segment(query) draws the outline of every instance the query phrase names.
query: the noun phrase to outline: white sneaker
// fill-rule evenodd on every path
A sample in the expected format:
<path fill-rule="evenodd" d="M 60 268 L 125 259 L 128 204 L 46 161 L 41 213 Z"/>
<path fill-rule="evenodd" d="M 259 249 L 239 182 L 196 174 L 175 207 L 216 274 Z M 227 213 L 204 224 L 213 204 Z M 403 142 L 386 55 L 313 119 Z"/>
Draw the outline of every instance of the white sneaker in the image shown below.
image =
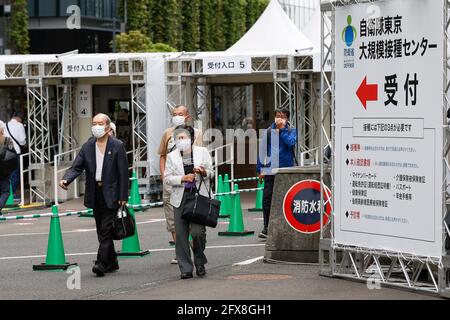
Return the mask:
<path fill-rule="evenodd" d="M 173 260 L 172 258 L 171 264 L 178 264 L 178 259 L 177 261 L 176 256 Z"/>

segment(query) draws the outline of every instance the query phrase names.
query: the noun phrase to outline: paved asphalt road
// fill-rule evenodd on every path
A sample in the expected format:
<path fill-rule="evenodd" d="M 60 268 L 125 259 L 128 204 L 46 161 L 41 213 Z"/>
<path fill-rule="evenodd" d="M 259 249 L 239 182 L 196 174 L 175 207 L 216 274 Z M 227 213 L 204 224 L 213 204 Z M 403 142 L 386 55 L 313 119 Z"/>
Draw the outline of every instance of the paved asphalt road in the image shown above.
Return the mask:
<path fill-rule="evenodd" d="M 316 265 L 298 265 L 268 264 L 258 260 L 251 264 L 240 266 L 234 264 L 264 256 L 264 243 L 256 236 L 262 225 L 261 213 L 245 213 L 245 225 L 247 229 L 256 231 L 256 235 L 251 237 L 235 238 L 218 237 L 217 232 L 228 228 L 225 220 L 221 222 L 216 230 L 208 229 L 206 254 L 209 260 L 207 267 L 207 278 L 201 279 L 179 280 L 179 270 L 177 265 L 170 265 L 170 261 L 174 256 L 174 250 L 168 243 L 169 235 L 166 231 L 163 212 L 160 207 L 137 215 L 138 229 L 142 249 L 151 249 L 151 254 L 145 258 L 120 260 L 120 271 L 102 278 L 97 278 L 91 273 L 92 263 L 96 256 L 97 244 L 94 221 L 90 218 L 67 217 L 61 219 L 65 249 L 68 262 L 77 262 L 81 271 L 81 290 L 71 290 L 67 289 L 67 281 L 70 275 L 63 272 L 53 273 L 32 271 L 33 264 L 39 264 L 45 261 L 49 223 L 47 218 L 34 220 L 5 222 L 0 223 L 0 300 L 17 299 L 171 299 L 222 299 L 226 300 L 253 299 L 428 299 L 433 297 L 392 289 L 368 290 L 365 284 L 342 280 L 319 277 Z M 81 204 L 79 200 L 62 205 L 60 211 L 81 209 Z M 119 241 L 115 247 L 120 250 L 121 245 Z M 252 207 L 249 200 L 246 207 Z"/>

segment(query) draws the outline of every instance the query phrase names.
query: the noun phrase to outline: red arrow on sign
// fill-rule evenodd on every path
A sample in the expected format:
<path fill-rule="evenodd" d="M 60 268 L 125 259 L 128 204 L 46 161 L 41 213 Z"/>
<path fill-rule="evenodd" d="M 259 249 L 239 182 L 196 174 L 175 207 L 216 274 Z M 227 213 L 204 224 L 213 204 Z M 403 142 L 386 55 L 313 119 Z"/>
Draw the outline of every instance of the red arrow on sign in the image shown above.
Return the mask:
<path fill-rule="evenodd" d="M 366 76 L 359 87 L 356 93 L 356 94 L 360 100 L 363 105 L 366 110 L 367 108 L 367 101 L 377 101 L 378 99 L 378 85 L 376 84 L 367 84 L 367 76 Z"/>

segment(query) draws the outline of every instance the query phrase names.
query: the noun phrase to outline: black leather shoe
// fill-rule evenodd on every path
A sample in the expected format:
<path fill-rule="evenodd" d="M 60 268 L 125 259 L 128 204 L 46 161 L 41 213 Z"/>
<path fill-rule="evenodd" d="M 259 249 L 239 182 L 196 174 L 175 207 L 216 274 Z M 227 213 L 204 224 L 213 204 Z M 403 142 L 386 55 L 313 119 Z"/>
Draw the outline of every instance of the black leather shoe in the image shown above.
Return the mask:
<path fill-rule="evenodd" d="M 199 265 L 196 269 L 196 272 L 197 276 L 202 277 L 204 277 L 206 275 L 206 271 L 204 266 L 202 264 L 200 267 Z"/>
<path fill-rule="evenodd" d="M 105 273 L 112 273 L 119 270 L 119 265 L 117 261 L 115 262 L 107 268 L 106 269 Z"/>
<path fill-rule="evenodd" d="M 182 273 L 180 278 L 183 279 L 188 279 L 193 278 L 193 274 L 191 273 Z"/>
<path fill-rule="evenodd" d="M 98 278 L 99 277 L 104 277 L 105 275 L 106 270 L 105 270 L 101 264 L 96 263 L 93 267 L 92 272 L 96 274 Z"/>

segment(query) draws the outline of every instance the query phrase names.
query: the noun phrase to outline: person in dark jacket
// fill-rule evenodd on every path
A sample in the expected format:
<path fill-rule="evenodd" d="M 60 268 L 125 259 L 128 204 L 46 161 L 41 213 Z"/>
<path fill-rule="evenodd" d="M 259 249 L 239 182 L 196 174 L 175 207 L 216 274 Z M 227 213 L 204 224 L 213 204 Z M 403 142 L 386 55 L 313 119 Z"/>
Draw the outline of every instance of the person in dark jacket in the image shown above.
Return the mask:
<path fill-rule="evenodd" d="M 94 137 L 84 144 L 75 160 L 64 176 L 60 184 L 63 189 L 67 190 L 69 184 L 86 171 L 86 186 L 84 204 L 87 208 L 93 208 L 96 223 L 99 246 L 97 260 L 92 270 L 97 276 L 101 277 L 110 272 L 117 271 L 119 267 L 113 240 L 113 229 L 112 225 L 114 216 L 120 207 L 126 205 L 128 198 L 128 191 L 129 181 L 127 156 L 123 143 L 109 135 L 111 119 L 107 115 L 99 114 L 92 121 L 92 132 Z"/>
<path fill-rule="evenodd" d="M 8 199 L 10 195 L 10 177 L 12 173 L 16 168 L 18 164 L 17 161 L 17 155 L 13 144 L 13 140 L 4 134 L 6 126 L 4 122 L 0 120 L 0 218 L 3 218 L 2 210 L 6 204 Z"/>
<path fill-rule="evenodd" d="M 290 111 L 286 109 L 277 109 L 275 112 L 275 122 L 264 132 L 260 147 L 260 150 L 257 165 L 257 170 L 260 180 L 264 179 L 263 204 L 263 209 L 264 227 L 259 236 L 261 238 L 267 238 L 273 189 L 275 177 L 272 172 L 273 169 L 291 167 L 293 167 L 295 162 L 295 146 L 297 142 L 297 132 L 296 128 L 292 127 L 289 122 L 290 115 Z"/>

